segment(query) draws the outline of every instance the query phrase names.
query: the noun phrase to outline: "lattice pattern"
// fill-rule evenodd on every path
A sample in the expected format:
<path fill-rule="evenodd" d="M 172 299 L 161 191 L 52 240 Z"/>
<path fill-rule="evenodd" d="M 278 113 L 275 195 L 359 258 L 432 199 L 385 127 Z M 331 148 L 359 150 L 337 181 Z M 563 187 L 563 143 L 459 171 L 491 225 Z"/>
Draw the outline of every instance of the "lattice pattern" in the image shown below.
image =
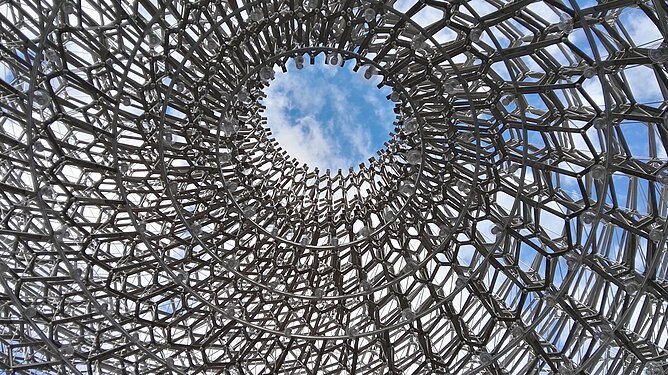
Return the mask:
<path fill-rule="evenodd" d="M 666 374 L 668 369 L 666 217 L 668 212 L 667 5 L 664 1 L 395 1 L 322 0 L 245 2 L 232 0 L 188 1 L 2 0 L 0 8 L 0 370 L 10 373 L 430 374 Z M 391 88 L 397 122 L 385 148 L 358 169 L 322 172 L 292 159 L 272 137 L 261 102 L 275 74 L 313 64 L 320 54 L 333 66 L 353 61 L 357 70 Z"/>

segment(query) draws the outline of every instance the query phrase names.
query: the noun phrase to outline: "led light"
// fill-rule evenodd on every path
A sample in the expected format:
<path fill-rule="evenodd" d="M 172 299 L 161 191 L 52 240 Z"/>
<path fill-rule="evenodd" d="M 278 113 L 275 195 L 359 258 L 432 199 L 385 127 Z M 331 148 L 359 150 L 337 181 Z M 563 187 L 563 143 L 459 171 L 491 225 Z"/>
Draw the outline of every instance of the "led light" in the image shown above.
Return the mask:
<path fill-rule="evenodd" d="M 411 309 L 410 308 L 406 308 L 402 310 L 402 318 L 409 322 L 413 321 L 415 320 L 417 316 L 415 312 Z"/>
<path fill-rule="evenodd" d="M 372 65 L 369 65 L 364 72 L 364 77 L 367 79 L 371 79 L 377 72 L 376 68 Z"/>
<path fill-rule="evenodd" d="M 607 128 L 608 122 L 606 118 L 602 117 L 597 117 L 599 118 L 594 119 L 593 124 L 595 129 L 605 129 Z"/>
<path fill-rule="evenodd" d="M 146 41 L 150 48 L 155 48 L 160 46 L 162 42 L 162 38 L 159 31 L 154 30 L 149 32 L 148 32 L 146 36 Z"/>
<path fill-rule="evenodd" d="M 570 33 L 573 29 L 573 19 L 569 16 L 566 14 L 561 14 L 560 16 L 560 20 L 557 24 L 557 28 L 561 31 L 565 32 L 566 33 Z"/>
<path fill-rule="evenodd" d="M 556 306 L 557 302 L 558 302 L 555 296 L 551 294 L 547 294 L 543 296 L 543 301 L 547 307 L 552 307 Z"/>
<path fill-rule="evenodd" d="M 444 91 L 448 94 L 453 94 L 456 90 L 459 84 L 458 80 L 452 79 L 448 79 L 444 81 L 443 86 Z"/>
<path fill-rule="evenodd" d="M 301 56 L 295 56 L 294 58 L 295 64 L 297 69 L 303 69 L 304 65 L 304 61 L 305 61 L 304 57 L 300 55 Z"/>
<path fill-rule="evenodd" d="M 399 188 L 399 192 L 404 195 L 407 196 L 413 195 L 415 192 L 415 186 L 413 182 L 409 181 L 402 181 Z"/>
<path fill-rule="evenodd" d="M 329 55 L 329 64 L 332 65 L 338 65 L 339 63 L 339 56 L 337 53 L 333 53 Z"/>
<path fill-rule="evenodd" d="M 668 61 L 668 44 L 663 42 L 660 46 L 654 49 L 650 49 L 649 52 L 649 57 L 652 62 L 657 63 L 664 63 Z"/>
<path fill-rule="evenodd" d="M 414 36 L 412 40 L 411 41 L 411 48 L 416 51 L 423 51 L 427 49 L 428 45 L 424 37 L 424 36 L 418 34 L 418 35 Z"/>
<path fill-rule="evenodd" d="M 193 222 L 190 227 L 190 233 L 191 233 L 196 236 L 198 236 L 202 234 L 203 230 L 201 224 L 198 222 Z"/>
<path fill-rule="evenodd" d="M 47 148 L 44 141 L 40 140 L 37 140 L 33 145 L 33 147 L 34 151 L 40 153 L 46 151 Z"/>
<path fill-rule="evenodd" d="M 249 219 L 256 215 L 256 208 L 253 206 L 248 206 L 244 208 L 243 212 L 243 216 L 248 219 Z"/>
<path fill-rule="evenodd" d="M 410 164 L 411 164 L 415 165 L 420 164 L 422 157 L 420 150 L 414 149 L 409 151 L 406 154 L 406 161 Z"/>
<path fill-rule="evenodd" d="M 258 7 L 255 8 L 254 7 L 250 13 L 250 19 L 255 22 L 259 22 L 263 20 L 264 18 L 264 14 L 262 10 L 262 8 Z"/>
<path fill-rule="evenodd" d="M 207 37 L 204 43 L 205 48 L 209 50 L 209 51 L 213 51 L 217 49 L 218 48 L 218 44 L 214 37 Z"/>
<path fill-rule="evenodd" d="M 491 354 L 486 352 L 480 352 L 478 355 L 479 361 L 480 359 L 481 364 L 488 364 L 492 362 L 492 358 L 493 358 Z"/>
<path fill-rule="evenodd" d="M 33 306 L 29 306 L 24 309 L 23 314 L 26 318 L 32 319 L 33 318 L 37 315 L 37 311 Z"/>
<path fill-rule="evenodd" d="M 416 132 L 419 129 L 419 125 L 416 119 L 412 118 L 407 120 L 404 123 L 404 130 L 407 134 L 411 134 Z"/>
<path fill-rule="evenodd" d="M 635 294 L 639 292 L 641 287 L 636 281 L 631 280 L 631 281 L 625 283 L 624 286 L 625 286 L 625 290 L 630 294 Z"/>
<path fill-rule="evenodd" d="M 312 292 L 312 295 L 317 298 L 319 299 L 324 297 L 325 293 L 325 291 L 321 288 L 314 288 Z"/>
<path fill-rule="evenodd" d="M 596 76 L 597 72 L 596 68 L 589 66 L 584 69 L 582 74 L 584 78 L 590 79 Z"/>
<path fill-rule="evenodd" d="M 590 172 L 591 175 L 593 179 L 597 180 L 601 180 L 605 179 L 607 175 L 607 171 L 605 167 L 602 165 L 597 165 L 593 166 Z"/>
<path fill-rule="evenodd" d="M 511 327 L 510 332 L 513 337 L 520 337 L 524 335 L 525 331 L 524 327 L 518 324 L 515 324 Z"/>
<path fill-rule="evenodd" d="M 266 82 L 270 81 L 270 80 L 274 79 L 275 74 L 273 69 L 270 67 L 266 66 L 260 69 L 260 71 L 259 76 L 260 74 L 260 79 Z"/>
<path fill-rule="evenodd" d="M 406 263 L 404 267 L 403 272 L 408 274 L 416 272 L 419 268 L 419 264 L 416 260 L 409 258 L 405 260 Z"/>
<path fill-rule="evenodd" d="M 303 4 L 303 8 L 306 12 L 310 12 L 314 10 L 318 7 L 318 1 L 316 0 L 304 0 Z"/>
<path fill-rule="evenodd" d="M 366 22 L 370 23 L 375 20 L 376 16 L 376 14 L 375 10 L 371 8 L 368 8 L 364 10 L 364 18 Z"/>
<path fill-rule="evenodd" d="M 585 225 L 590 225 L 597 221 L 598 217 L 596 213 L 592 210 L 585 210 L 580 216 L 580 217 L 582 221 Z"/>
<path fill-rule="evenodd" d="M 68 357 L 73 355 L 75 350 L 73 346 L 71 345 L 65 345 L 61 347 L 60 348 L 59 350 L 62 355 Z"/>
<path fill-rule="evenodd" d="M 395 220 L 396 216 L 396 212 L 393 208 L 389 207 L 385 207 L 383 210 L 383 217 L 386 222 L 390 222 Z"/>
<path fill-rule="evenodd" d="M 244 88 L 237 93 L 237 97 L 240 102 L 246 104 L 248 104 L 251 100 L 250 95 Z"/>
<path fill-rule="evenodd" d="M 363 227 L 359 229 L 358 234 L 357 232 L 358 237 L 363 238 L 367 238 L 371 235 L 371 231 L 369 227 L 365 226 L 363 226 Z"/>
<path fill-rule="evenodd" d="M 40 89 L 34 91 L 33 96 L 33 106 L 38 109 L 42 110 L 45 109 L 51 105 L 52 101 L 50 94 L 47 91 Z"/>
<path fill-rule="evenodd" d="M 657 171 L 656 176 L 657 181 L 662 184 L 668 184 L 668 167 L 664 167 Z"/>
<path fill-rule="evenodd" d="M 663 229 L 659 227 L 654 227 L 656 228 L 651 229 L 649 233 L 649 239 L 654 242 L 658 242 L 664 239 L 665 237 Z"/>
<path fill-rule="evenodd" d="M 515 96 L 511 94 L 510 94 L 503 96 L 501 99 L 501 104 L 504 106 L 508 106 L 514 102 L 515 100 Z"/>
<path fill-rule="evenodd" d="M 479 42 L 481 39 L 481 35 L 482 37 L 483 30 L 479 28 L 474 28 L 470 30 L 469 35 L 470 40 L 475 43 Z"/>

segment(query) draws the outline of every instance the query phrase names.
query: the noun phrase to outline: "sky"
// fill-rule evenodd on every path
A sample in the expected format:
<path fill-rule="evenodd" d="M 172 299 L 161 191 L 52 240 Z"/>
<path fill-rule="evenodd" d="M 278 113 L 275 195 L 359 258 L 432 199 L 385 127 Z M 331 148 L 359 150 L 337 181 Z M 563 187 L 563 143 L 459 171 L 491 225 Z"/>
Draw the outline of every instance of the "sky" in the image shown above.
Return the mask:
<path fill-rule="evenodd" d="M 376 88 L 381 78 L 375 75 L 370 81 L 363 77 L 363 68 L 356 72 L 352 70 L 354 62 L 349 61 L 342 67 L 335 67 L 324 63 L 324 55 L 319 55 L 314 65 L 308 64 L 308 58 L 302 70 L 297 69 L 292 62 L 287 65 L 288 72 L 284 73 L 277 68 L 275 79 L 271 81 L 265 92 L 267 96 L 262 102 L 266 107 L 265 114 L 268 120 L 268 126 L 280 146 L 300 162 L 318 168 L 322 171 L 329 168 L 334 172 L 340 168 L 346 172 L 350 166 L 357 170 L 360 163 L 366 163 L 376 152 L 384 147 L 383 143 L 390 139 L 389 134 L 394 128 L 393 123 L 396 119 L 393 111 L 394 105 L 387 97 L 391 92 L 390 87 Z"/>

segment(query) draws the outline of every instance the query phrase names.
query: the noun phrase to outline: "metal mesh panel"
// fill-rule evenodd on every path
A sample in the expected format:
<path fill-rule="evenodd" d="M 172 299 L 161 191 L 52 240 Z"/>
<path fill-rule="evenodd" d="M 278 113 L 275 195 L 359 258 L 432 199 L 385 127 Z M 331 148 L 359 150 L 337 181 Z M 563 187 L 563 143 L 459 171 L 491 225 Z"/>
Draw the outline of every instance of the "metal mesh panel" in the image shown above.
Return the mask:
<path fill-rule="evenodd" d="M 246 2 L 231 0 L 196 1 L 1 0 L 0 9 L 0 368 L 4 373 L 181 374 L 667 374 L 668 366 L 666 218 L 668 205 L 667 4 L 663 1 L 391 1 L 323 0 Z M 390 89 L 396 121 L 385 147 L 356 169 L 332 171 L 301 164 L 279 147 L 264 116 L 262 101 L 274 75 L 314 63 L 322 55 L 331 66 L 354 62 L 356 71 Z"/>

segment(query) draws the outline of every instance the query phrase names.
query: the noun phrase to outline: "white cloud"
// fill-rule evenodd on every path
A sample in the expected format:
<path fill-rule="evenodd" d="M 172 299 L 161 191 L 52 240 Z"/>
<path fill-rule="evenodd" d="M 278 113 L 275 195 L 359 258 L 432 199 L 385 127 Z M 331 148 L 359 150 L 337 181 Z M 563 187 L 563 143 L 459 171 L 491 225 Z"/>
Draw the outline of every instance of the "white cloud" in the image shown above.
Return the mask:
<path fill-rule="evenodd" d="M 660 88 L 658 79 L 653 69 L 646 66 L 639 65 L 625 70 L 627 81 L 636 100 L 643 103 L 648 102 L 661 101 L 664 99 Z"/>
<path fill-rule="evenodd" d="M 307 164 L 311 166 L 319 166 L 336 165 L 341 166 L 347 164 L 347 160 L 339 155 L 334 148 L 331 147 L 331 143 L 318 122 L 312 116 L 299 119 L 295 125 L 274 126 L 274 135 L 282 148 L 288 151 L 289 155 L 295 158 L 299 161 Z"/>
<path fill-rule="evenodd" d="M 658 45 L 663 38 L 660 31 L 657 26 L 646 16 L 644 12 L 638 9 L 629 9 L 622 18 L 624 25 L 633 41 L 636 46 L 650 46 L 652 47 Z"/>
<path fill-rule="evenodd" d="M 314 65 L 306 65 L 302 71 L 298 71 L 291 65 L 287 66 L 290 70 L 288 74 L 278 73 L 266 91 L 267 97 L 263 102 L 266 106 L 265 115 L 268 120 L 268 125 L 281 148 L 300 162 L 321 170 L 330 169 L 334 172 L 340 168 L 345 171 L 350 167 L 354 167 L 371 157 L 388 137 L 394 116 L 392 109 L 393 104 L 383 97 L 389 93 L 389 89 L 379 91 L 374 84 L 375 80 L 367 81 L 362 78 L 362 73 L 353 73 L 347 64 L 344 68 L 327 66 L 320 60 Z"/>

